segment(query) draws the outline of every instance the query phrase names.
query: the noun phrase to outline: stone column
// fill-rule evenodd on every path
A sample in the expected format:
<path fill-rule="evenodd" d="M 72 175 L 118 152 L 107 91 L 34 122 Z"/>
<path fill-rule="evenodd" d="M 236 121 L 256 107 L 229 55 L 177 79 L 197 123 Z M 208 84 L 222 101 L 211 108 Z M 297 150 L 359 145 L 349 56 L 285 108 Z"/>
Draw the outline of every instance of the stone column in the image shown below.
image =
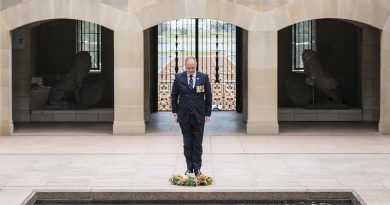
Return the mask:
<path fill-rule="evenodd" d="M 248 36 L 248 110 L 247 133 L 250 134 L 278 134 L 279 130 L 277 115 L 277 31 L 249 31 Z"/>
<path fill-rule="evenodd" d="M 12 51 L 11 35 L 8 29 L 4 24 L 2 19 L 0 19 L 0 79 L 0 83 L 1 87 L 0 94 L 0 135 L 11 135 L 13 132 L 12 109 L 12 97 L 11 70 L 12 66 L 11 55 Z"/>
<path fill-rule="evenodd" d="M 380 95 L 379 97 L 380 83 L 380 73 L 379 75 L 380 67 L 380 55 L 379 51 L 380 49 L 380 33 L 377 29 L 371 28 L 363 28 L 362 31 L 362 101 L 363 121 L 369 122 L 378 121 L 379 119 L 379 103 Z"/>
<path fill-rule="evenodd" d="M 390 53 L 390 29 L 384 30 L 382 32 L 381 38 L 380 61 L 380 109 L 379 132 L 382 134 L 390 134 L 390 77 L 390 57 L 389 59 Z"/>
<path fill-rule="evenodd" d="M 242 69 L 241 75 L 242 85 L 242 90 L 241 88 L 242 94 L 242 99 L 243 97 L 242 104 L 242 121 L 247 124 L 248 118 L 248 69 L 248 31 L 243 29 L 242 30 L 242 49 L 241 47 L 242 57 L 241 61 L 242 63 L 241 67 Z"/>
<path fill-rule="evenodd" d="M 26 28 L 20 28 L 12 31 L 13 44 L 12 53 L 12 78 L 12 114 L 14 122 L 30 122 L 30 85 L 31 81 L 32 59 L 32 44 L 31 33 L 30 29 Z"/>
<path fill-rule="evenodd" d="M 144 31 L 144 118 L 146 123 L 150 123 L 151 119 L 150 101 L 151 95 L 150 91 L 151 81 L 150 75 L 152 71 L 151 61 L 152 61 L 151 51 L 152 47 L 151 42 L 151 38 L 153 34 L 152 29 L 148 29 Z"/>
<path fill-rule="evenodd" d="M 143 52 L 143 31 L 141 30 L 134 31 L 130 30 L 121 30 L 119 31 L 114 31 L 114 92 L 114 113 L 113 134 L 118 135 L 130 135 L 145 134 L 144 109 L 144 101 L 143 97 L 144 93 Z"/>
<path fill-rule="evenodd" d="M 380 67 L 381 65 L 380 72 L 380 111 L 379 132 L 382 134 L 390 134 L 390 79 L 390 41 L 390 29 L 382 31 L 381 42 L 380 56 L 381 62 Z"/>

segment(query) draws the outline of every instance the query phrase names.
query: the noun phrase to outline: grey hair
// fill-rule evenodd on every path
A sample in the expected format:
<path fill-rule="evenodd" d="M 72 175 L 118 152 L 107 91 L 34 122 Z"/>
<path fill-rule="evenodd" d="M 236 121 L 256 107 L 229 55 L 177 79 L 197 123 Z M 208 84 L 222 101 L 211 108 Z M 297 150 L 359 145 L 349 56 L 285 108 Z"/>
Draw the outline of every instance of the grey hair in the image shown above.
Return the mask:
<path fill-rule="evenodd" d="M 187 57 L 185 59 L 185 66 L 187 63 L 187 61 L 191 59 L 195 61 L 196 65 L 197 63 L 197 61 L 195 57 L 191 56 Z"/>

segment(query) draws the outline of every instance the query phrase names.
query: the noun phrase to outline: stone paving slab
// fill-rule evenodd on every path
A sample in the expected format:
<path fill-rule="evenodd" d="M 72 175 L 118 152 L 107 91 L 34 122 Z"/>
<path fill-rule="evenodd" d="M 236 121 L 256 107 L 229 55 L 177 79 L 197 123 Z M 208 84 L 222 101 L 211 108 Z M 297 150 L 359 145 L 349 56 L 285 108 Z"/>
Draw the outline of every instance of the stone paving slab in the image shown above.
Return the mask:
<path fill-rule="evenodd" d="M 186 168 L 182 148 L 182 137 L 174 135 L 116 136 L 89 136 L 85 135 L 71 136 L 50 135 L 42 136 L 0 136 L 0 205 L 18 205 L 34 190 L 75 190 L 75 189 L 96 191 L 103 190 L 184 190 L 188 191 L 211 190 L 260 190 L 264 189 L 279 190 L 310 190 L 327 189 L 331 190 L 348 189 L 355 190 L 370 205 L 390 205 L 390 136 L 350 133 L 350 135 L 324 135 L 320 136 L 304 135 L 255 136 L 239 135 L 205 135 L 203 166 L 202 171 L 215 178 L 215 186 L 191 188 L 171 186 L 167 179 L 173 174 L 182 174 Z"/>
<path fill-rule="evenodd" d="M 192 190 L 217 190 L 232 189 L 236 190 L 251 189 L 257 190 L 262 189 L 283 190 L 348 189 L 356 190 L 370 204 L 380 204 L 384 201 L 390 200 L 389 172 L 382 172 L 383 169 L 390 170 L 390 154 L 205 154 L 203 171 L 213 177 L 217 183 L 209 187 L 197 187 Z M 97 154 L 37 154 L 33 155 L 15 154 L 0 155 L 0 179 L 3 179 L 0 188 L 0 204 L 17 204 L 33 190 L 40 189 L 86 189 L 90 190 L 109 189 L 164 189 L 171 190 L 182 189 L 186 190 L 186 187 L 176 187 L 169 184 L 167 179 L 173 174 L 180 174 L 184 171 L 185 161 L 182 154 Z"/>
<path fill-rule="evenodd" d="M 249 136 L 245 135 L 225 136 L 216 136 L 208 135 L 204 137 L 204 153 L 254 153 L 349 153 L 390 153 L 390 136 L 374 135 L 364 135 L 356 136 L 342 135 L 320 136 L 288 136 L 284 135 L 270 136 Z M 0 154 L 39 154 L 44 153 L 48 154 L 91 153 L 110 153 L 127 154 L 134 153 L 138 154 L 151 153 L 157 154 L 161 153 L 174 154 L 183 152 L 182 147 L 182 136 L 156 136 L 152 135 L 140 136 L 56 136 L 47 135 L 49 136 L 4 136 L 0 137 Z"/>

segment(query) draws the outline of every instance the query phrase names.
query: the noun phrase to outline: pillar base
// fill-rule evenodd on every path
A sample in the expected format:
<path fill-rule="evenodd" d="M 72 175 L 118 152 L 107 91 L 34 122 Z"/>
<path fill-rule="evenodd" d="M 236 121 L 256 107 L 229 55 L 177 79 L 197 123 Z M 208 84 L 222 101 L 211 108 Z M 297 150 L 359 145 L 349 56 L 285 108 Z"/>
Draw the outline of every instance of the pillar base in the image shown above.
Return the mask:
<path fill-rule="evenodd" d="M 250 135 L 275 135 L 279 134 L 279 126 L 277 121 L 264 121 L 260 122 L 256 121 L 254 122 L 248 121 L 246 125 L 247 134 Z"/>
<path fill-rule="evenodd" d="M 386 122 L 380 121 L 378 125 L 378 129 L 380 134 L 383 135 L 389 135 L 390 133 L 390 122 Z"/>
<path fill-rule="evenodd" d="M 4 122 L 0 122 L 1 123 L 0 126 L 0 135 L 3 136 L 8 136 L 12 135 L 14 130 L 14 126 L 12 122 L 2 121 Z"/>
<path fill-rule="evenodd" d="M 378 110 L 363 110 L 363 122 L 378 122 L 379 120 L 379 115 L 380 115 Z"/>
<path fill-rule="evenodd" d="M 113 134 L 116 135 L 144 135 L 145 133 L 145 122 L 143 121 L 114 121 L 113 126 Z"/>

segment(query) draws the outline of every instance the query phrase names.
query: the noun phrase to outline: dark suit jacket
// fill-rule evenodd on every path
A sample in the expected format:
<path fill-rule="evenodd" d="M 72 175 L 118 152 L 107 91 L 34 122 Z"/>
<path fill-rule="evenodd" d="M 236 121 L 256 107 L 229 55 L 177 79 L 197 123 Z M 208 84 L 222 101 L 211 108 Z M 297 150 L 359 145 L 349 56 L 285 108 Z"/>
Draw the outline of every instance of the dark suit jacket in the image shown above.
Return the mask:
<path fill-rule="evenodd" d="M 211 87 L 208 75 L 200 72 L 196 72 L 196 76 L 195 85 L 194 89 L 190 89 L 188 85 L 187 72 L 176 73 L 172 89 L 172 113 L 177 113 L 178 117 L 178 122 L 183 123 L 187 123 L 190 118 L 191 107 L 198 123 L 204 123 L 205 119 L 205 116 L 211 116 L 212 100 L 212 96 Z"/>

